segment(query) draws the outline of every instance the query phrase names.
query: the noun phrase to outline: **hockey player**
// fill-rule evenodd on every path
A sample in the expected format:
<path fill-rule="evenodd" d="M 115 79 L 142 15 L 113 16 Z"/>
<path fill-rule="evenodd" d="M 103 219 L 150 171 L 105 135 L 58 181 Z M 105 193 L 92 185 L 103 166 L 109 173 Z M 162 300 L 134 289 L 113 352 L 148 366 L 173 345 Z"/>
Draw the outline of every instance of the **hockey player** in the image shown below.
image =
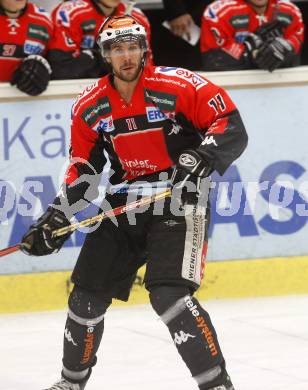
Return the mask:
<path fill-rule="evenodd" d="M 50 78 L 51 68 L 45 57 L 53 30 L 52 22 L 48 14 L 42 9 L 30 3 L 26 0 L 0 0 L 0 82 L 9 82 L 23 92 L 30 95 L 37 95 L 43 92 L 47 88 Z"/>
<path fill-rule="evenodd" d="M 209 5 L 205 10 L 202 22 L 201 39 L 201 51 L 204 70 L 218 71 L 260 68 L 271 72 L 277 68 L 295 66 L 300 65 L 300 54 L 304 36 L 304 26 L 300 10 L 296 5 L 286 0 L 218 0 Z"/>
<path fill-rule="evenodd" d="M 105 19 L 111 15 L 121 15 L 127 13 L 128 5 L 118 0 L 71 0 L 63 3 L 56 7 L 52 14 L 55 26 L 55 31 L 54 38 L 51 44 L 51 49 L 49 53 L 49 60 L 52 66 L 54 79 L 95 78 L 105 75 L 107 71 L 99 49 L 96 43 L 96 40 L 99 28 Z M 130 11 L 131 15 L 137 19 L 145 28 L 147 32 L 148 42 L 150 46 L 150 25 L 146 17 L 139 8 L 133 7 Z M 152 53 L 149 48 L 147 59 L 151 64 L 152 60 Z"/>
<path fill-rule="evenodd" d="M 145 28 L 130 16 L 114 16 L 106 20 L 99 33 L 98 42 L 111 73 L 88 88 L 77 98 L 72 111 L 71 144 L 71 163 L 60 195 L 23 237 L 23 243 L 27 245 L 26 253 L 38 256 L 46 255 L 60 249 L 67 237 L 52 238 L 51 230 L 68 225 L 71 212 L 60 206 L 67 202 L 71 207 L 81 200 L 86 204 L 95 196 L 95 178 L 93 172 L 101 173 L 106 161 L 104 151 L 108 153 L 114 175 L 110 178 L 114 186 L 127 179 L 128 184 L 124 191 L 109 191 L 105 199 L 114 207 L 124 203 L 140 180 L 155 188 L 171 177 L 174 196 L 159 207 L 160 212 L 154 212 L 155 205 L 132 217 L 131 213 L 123 214 L 115 220 L 106 220 L 95 230 L 87 235 L 72 275 L 74 286 L 69 298 L 68 316 L 65 328 L 62 378 L 48 390 L 83 390 L 90 376 L 104 329 L 104 315 L 113 298 L 127 301 L 137 269 L 146 262 L 145 284 L 153 308 L 167 326 L 181 356 L 201 390 L 234 390 L 210 316 L 193 295 L 200 285 L 203 276 L 209 218 L 209 206 L 205 195 L 209 176 L 215 169 L 222 175 L 231 163 L 240 156 L 247 144 L 247 135 L 238 110 L 225 91 L 199 75 L 180 68 L 144 66 L 147 47 Z M 181 213 L 174 213 L 172 202 L 180 205 Z M 86 182 L 82 181 L 82 175 L 88 178 Z"/>

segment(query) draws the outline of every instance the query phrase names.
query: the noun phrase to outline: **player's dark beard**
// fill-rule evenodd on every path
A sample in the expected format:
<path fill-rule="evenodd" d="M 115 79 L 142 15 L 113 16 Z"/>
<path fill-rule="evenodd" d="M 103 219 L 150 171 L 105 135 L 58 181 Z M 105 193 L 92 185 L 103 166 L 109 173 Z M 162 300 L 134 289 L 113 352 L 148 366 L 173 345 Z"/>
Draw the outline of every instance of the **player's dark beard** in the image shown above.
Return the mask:
<path fill-rule="evenodd" d="M 130 77 L 128 78 L 124 76 L 122 76 L 121 72 L 118 72 L 113 69 L 113 73 L 115 77 L 119 78 L 121 80 L 126 82 L 130 82 L 134 81 L 138 78 L 140 73 L 142 69 L 142 62 L 140 62 L 140 63 L 134 74 Z"/>

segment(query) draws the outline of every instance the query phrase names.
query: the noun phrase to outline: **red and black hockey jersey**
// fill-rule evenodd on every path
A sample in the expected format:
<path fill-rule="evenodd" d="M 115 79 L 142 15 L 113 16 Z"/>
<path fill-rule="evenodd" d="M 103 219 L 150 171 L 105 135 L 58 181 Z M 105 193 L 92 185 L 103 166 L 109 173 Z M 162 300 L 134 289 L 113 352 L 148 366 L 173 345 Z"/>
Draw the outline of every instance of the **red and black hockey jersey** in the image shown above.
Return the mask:
<path fill-rule="evenodd" d="M 211 50 L 216 49 L 222 50 L 236 60 L 240 59 L 245 49 L 244 41 L 248 34 L 254 32 L 261 26 L 276 20 L 281 23 L 283 36 L 292 44 L 295 54 L 299 54 L 304 38 L 304 26 L 301 13 L 296 5 L 287 0 L 269 0 L 267 8 L 264 14 L 259 15 L 248 1 L 242 0 L 218 0 L 209 5 L 205 10 L 202 21 L 201 38 L 200 42 L 201 46 L 201 52 L 204 54 Z"/>
<path fill-rule="evenodd" d="M 45 55 L 48 49 L 48 45 L 50 41 L 53 31 L 53 26 L 49 15 L 44 9 L 40 8 L 33 4 L 28 3 L 22 14 L 17 19 L 12 19 L 5 15 L 3 11 L 0 10 L 0 81 L 10 81 L 15 70 L 26 56 L 33 54 Z"/>
<path fill-rule="evenodd" d="M 185 69 L 178 68 L 146 66 L 129 103 L 125 102 L 113 85 L 112 76 L 105 76 L 96 83 L 84 90 L 75 103 L 72 110 L 71 143 L 71 158 L 76 162 L 71 165 L 66 176 L 66 185 L 73 184 L 84 172 L 91 173 L 86 167 L 88 163 L 98 173 L 102 172 L 105 163 L 104 150 L 108 154 L 112 168 L 115 172 L 113 183 L 145 177 L 149 178 L 155 173 L 167 170 L 176 163 L 181 152 L 186 149 L 194 149 L 222 175 L 228 167 L 246 149 L 247 135 L 237 108 L 224 90 L 201 76 Z"/>
<path fill-rule="evenodd" d="M 98 69 L 87 69 L 88 64 L 81 51 L 98 49 L 96 42 L 99 29 L 106 18 L 102 10 L 91 0 L 71 0 L 61 4 L 53 11 L 52 15 L 55 25 L 55 31 L 54 38 L 51 43 L 50 57 L 52 66 L 55 62 L 54 70 L 56 78 L 96 77 L 103 74 L 99 73 L 102 62 L 97 64 Z M 137 19 L 146 29 L 149 46 L 148 59 L 150 65 L 152 62 L 152 54 L 150 46 L 150 25 L 148 20 L 141 10 L 134 7 L 130 14 Z M 111 16 L 125 14 L 127 5 L 121 2 Z M 66 66 L 66 71 L 62 68 Z M 102 73 L 106 74 L 106 71 Z"/>

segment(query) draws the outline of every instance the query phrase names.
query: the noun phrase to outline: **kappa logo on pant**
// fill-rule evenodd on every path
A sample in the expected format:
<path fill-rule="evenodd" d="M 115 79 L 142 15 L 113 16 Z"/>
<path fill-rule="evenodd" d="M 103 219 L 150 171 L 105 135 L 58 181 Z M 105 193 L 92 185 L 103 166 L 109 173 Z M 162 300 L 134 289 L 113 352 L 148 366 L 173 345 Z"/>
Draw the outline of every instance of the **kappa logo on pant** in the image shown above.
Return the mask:
<path fill-rule="evenodd" d="M 68 342 L 71 342 L 74 346 L 78 346 L 77 342 L 76 344 L 72 337 L 71 332 L 66 328 L 65 327 L 64 335 Z"/>
<path fill-rule="evenodd" d="M 193 338 L 197 337 L 188 333 L 183 332 L 185 331 L 180 331 L 179 333 L 175 333 L 174 336 L 174 343 L 178 345 L 182 345 L 180 344 L 187 342 L 189 338 Z"/>

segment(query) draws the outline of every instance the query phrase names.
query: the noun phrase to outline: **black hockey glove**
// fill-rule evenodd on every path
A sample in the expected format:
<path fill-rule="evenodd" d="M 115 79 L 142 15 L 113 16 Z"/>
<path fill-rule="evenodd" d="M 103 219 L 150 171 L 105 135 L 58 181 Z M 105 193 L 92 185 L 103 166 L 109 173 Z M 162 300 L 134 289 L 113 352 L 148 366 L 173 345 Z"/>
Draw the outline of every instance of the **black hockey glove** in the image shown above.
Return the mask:
<path fill-rule="evenodd" d="M 246 49 L 245 54 L 249 56 L 251 61 L 254 61 L 255 57 L 256 58 L 258 51 L 258 50 L 263 44 L 263 40 L 257 35 L 253 33 L 249 33 L 246 38 L 244 42 L 243 42 L 246 47 Z"/>
<path fill-rule="evenodd" d="M 37 222 L 30 227 L 27 233 L 23 236 L 22 241 L 22 251 L 28 255 L 39 256 L 47 255 L 59 250 L 67 239 L 68 239 L 71 234 L 70 232 L 65 235 L 53 238 L 52 235 L 52 231 L 66 226 L 70 225 L 69 221 L 65 216 L 63 212 L 58 210 L 51 207 L 48 207 L 47 211 L 39 218 Z"/>
<path fill-rule="evenodd" d="M 255 31 L 254 30 L 254 34 L 260 37 L 262 41 L 266 42 L 272 40 L 277 37 L 282 37 L 283 35 L 283 27 L 281 22 L 277 20 L 274 21 L 269 23 L 266 23 L 261 26 Z"/>
<path fill-rule="evenodd" d="M 47 60 L 43 57 L 39 55 L 30 55 L 25 58 L 21 64 L 15 71 L 12 77 L 11 85 L 15 85 L 19 90 L 29 95 L 34 96 L 38 95 L 45 91 L 48 85 L 50 78 L 51 72 L 51 68 Z"/>
<path fill-rule="evenodd" d="M 264 43 L 264 44 L 258 51 L 258 53 L 255 59 L 255 62 L 260 69 L 267 70 L 271 72 L 285 63 L 294 53 L 292 45 L 286 39 L 279 37 L 277 37 L 268 43 Z"/>
<path fill-rule="evenodd" d="M 175 196 L 179 197 L 181 205 L 190 204 L 196 204 L 201 196 L 207 196 L 208 194 L 204 186 L 204 178 L 208 177 L 213 170 L 211 166 L 206 162 L 202 158 L 195 150 L 186 150 L 181 153 L 176 167 L 173 173 L 171 180 L 172 185 Z"/>

